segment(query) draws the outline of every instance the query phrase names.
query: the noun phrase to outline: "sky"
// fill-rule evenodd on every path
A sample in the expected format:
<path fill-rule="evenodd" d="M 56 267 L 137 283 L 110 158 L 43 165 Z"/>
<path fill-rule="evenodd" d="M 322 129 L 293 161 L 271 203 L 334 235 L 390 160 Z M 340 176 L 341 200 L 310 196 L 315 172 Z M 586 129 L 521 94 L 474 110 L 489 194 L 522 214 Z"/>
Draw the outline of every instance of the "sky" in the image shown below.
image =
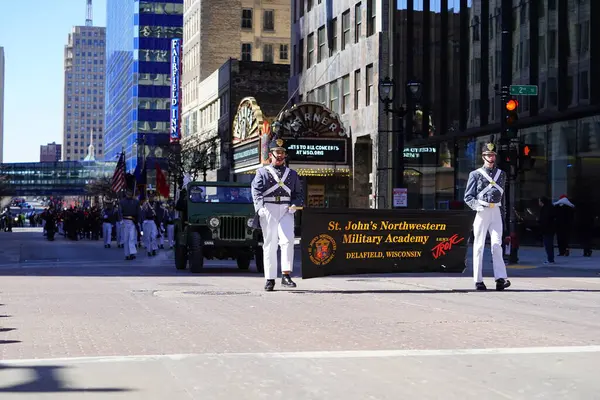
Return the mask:
<path fill-rule="evenodd" d="M 30 0 L 26 2 L 7 0 L 0 0 L 0 46 L 4 47 L 5 59 L 4 142 L 4 162 L 39 162 L 40 145 L 53 142 L 62 143 L 63 116 L 64 58 L 64 47 L 73 26 L 85 25 L 86 13 L 86 0 Z M 106 0 L 93 0 L 93 25 L 98 26 L 106 26 Z"/>

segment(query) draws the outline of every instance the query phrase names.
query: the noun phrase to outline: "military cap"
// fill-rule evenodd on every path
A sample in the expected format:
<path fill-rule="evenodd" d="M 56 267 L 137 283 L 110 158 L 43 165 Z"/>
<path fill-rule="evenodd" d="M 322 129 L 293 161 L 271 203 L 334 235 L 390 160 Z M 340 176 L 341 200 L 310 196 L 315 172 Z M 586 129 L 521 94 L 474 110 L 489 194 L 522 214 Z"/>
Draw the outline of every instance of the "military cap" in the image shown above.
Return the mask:
<path fill-rule="evenodd" d="M 497 154 L 496 151 L 496 146 L 495 144 L 490 142 L 491 143 L 487 143 L 482 146 L 482 155 L 491 154 Z"/>
<path fill-rule="evenodd" d="M 284 140 L 280 138 L 274 137 L 271 141 L 269 145 L 269 151 L 276 151 L 280 150 L 282 151 L 286 151 L 286 149 L 284 146 Z"/>

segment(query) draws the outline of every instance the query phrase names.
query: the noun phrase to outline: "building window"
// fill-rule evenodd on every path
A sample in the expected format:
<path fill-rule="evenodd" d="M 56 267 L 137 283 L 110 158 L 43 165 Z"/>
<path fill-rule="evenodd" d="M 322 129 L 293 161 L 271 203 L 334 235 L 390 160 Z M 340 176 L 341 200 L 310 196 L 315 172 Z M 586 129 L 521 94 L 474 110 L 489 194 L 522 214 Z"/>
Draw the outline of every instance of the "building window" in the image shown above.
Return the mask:
<path fill-rule="evenodd" d="M 350 36 L 350 10 L 348 10 L 342 14 L 342 39 L 341 50 L 344 50 L 349 42 Z"/>
<path fill-rule="evenodd" d="M 354 86 L 355 90 L 354 97 L 354 108 L 356 111 L 359 107 L 359 103 L 361 88 L 361 70 L 359 69 L 354 72 Z"/>
<path fill-rule="evenodd" d="M 312 10 L 313 6 L 313 0 L 307 0 L 307 12 L 310 12 Z"/>
<path fill-rule="evenodd" d="M 365 106 L 369 106 L 371 104 L 371 100 L 374 94 L 373 91 L 374 73 L 373 64 L 371 64 L 366 67 L 366 89 Z"/>
<path fill-rule="evenodd" d="M 279 49 L 279 59 L 282 60 L 288 60 L 289 55 L 288 54 L 288 45 L 286 44 L 280 44 Z"/>
<path fill-rule="evenodd" d="M 331 32 L 330 57 L 335 52 L 338 50 L 338 45 L 337 47 L 338 39 L 338 35 L 337 33 L 338 29 L 337 22 L 337 18 L 334 18 L 331 22 L 330 26 Z"/>
<path fill-rule="evenodd" d="M 318 29 L 318 46 L 317 63 L 321 62 L 326 56 L 325 50 L 326 48 L 326 40 L 325 29 L 325 25 L 324 25 Z"/>
<path fill-rule="evenodd" d="M 355 5 L 355 38 L 354 43 L 358 43 L 359 40 L 361 35 L 362 23 L 362 15 L 361 4 L 360 2 Z"/>
<path fill-rule="evenodd" d="M 314 57 L 314 33 L 310 33 L 307 37 L 307 69 L 311 67 L 313 63 Z"/>
<path fill-rule="evenodd" d="M 252 24 L 253 10 L 251 9 L 243 9 L 242 12 L 242 22 L 241 27 L 243 28 L 250 29 L 252 28 Z"/>
<path fill-rule="evenodd" d="M 330 109 L 334 112 L 339 112 L 339 90 L 338 81 L 334 81 L 330 83 L 329 88 Z"/>
<path fill-rule="evenodd" d="M 273 45 L 271 44 L 265 44 L 263 47 L 263 61 L 266 62 L 270 62 L 272 63 L 274 61 L 273 56 Z"/>
<path fill-rule="evenodd" d="M 347 76 L 342 77 L 342 106 L 341 113 L 343 114 L 349 111 L 350 103 L 349 105 L 350 99 L 350 79 L 349 75 L 345 75 Z"/>
<path fill-rule="evenodd" d="M 273 31 L 274 29 L 274 11 L 272 10 L 265 10 L 263 16 L 263 30 L 268 31 Z"/>
<path fill-rule="evenodd" d="M 317 102 L 323 104 L 324 106 L 327 102 L 326 90 L 326 86 L 324 85 L 318 88 L 317 89 Z"/>
<path fill-rule="evenodd" d="M 241 57 L 242 61 L 252 61 L 252 44 L 248 43 L 243 43 L 241 47 Z"/>
<path fill-rule="evenodd" d="M 375 0 L 367 0 L 367 31 L 366 35 L 367 37 L 373 35 L 375 31 L 376 21 L 376 4 Z"/>

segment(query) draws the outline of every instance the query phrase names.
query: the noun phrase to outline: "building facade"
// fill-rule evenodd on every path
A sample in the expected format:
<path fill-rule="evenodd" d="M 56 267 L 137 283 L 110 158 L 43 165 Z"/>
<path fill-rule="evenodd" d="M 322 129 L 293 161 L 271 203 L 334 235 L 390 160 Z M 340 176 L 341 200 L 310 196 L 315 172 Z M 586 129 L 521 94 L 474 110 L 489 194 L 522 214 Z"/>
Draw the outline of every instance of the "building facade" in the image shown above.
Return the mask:
<path fill-rule="evenodd" d="M 182 92 L 183 112 L 197 108 L 201 97 L 205 97 L 199 90 L 199 84 L 210 76 L 231 58 L 246 61 L 259 61 L 280 64 L 289 64 L 290 26 L 290 0 L 222 0 L 218 2 L 207 0 L 184 0 L 183 68 L 182 83 Z"/>
<path fill-rule="evenodd" d="M 169 141 L 170 124 L 171 68 L 170 59 L 171 39 L 183 37 L 183 0 L 147 1 L 107 0 L 107 55 L 106 64 L 105 133 L 104 138 L 105 160 L 115 159 L 124 149 L 126 156 L 126 170 L 132 173 L 139 162 L 145 162 L 148 169 L 148 180 L 153 179 L 155 166 L 158 162 L 165 170 Z"/>
<path fill-rule="evenodd" d="M 40 145 L 40 162 L 56 162 L 61 160 L 62 148 L 61 144 L 57 144 L 53 142 L 46 145 Z"/>
<path fill-rule="evenodd" d="M 600 19 L 600 3 L 590 1 L 550 0 L 539 2 L 536 7 L 532 2 L 514 2 L 511 37 L 513 51 L 510 55 L 512 84 L 529 84 L 538 86 L 537 96 L 517 96 L 519 116 L 519 150 L 522 157 L 524 148 L 534 163 L 532 167 L 520 171 L 515 182 L 516 200 L 515 208 L 522 226 L 521 233 L 526 242 L 538 242 L 535 218 L 538 212 L 537 198 L 545 195 L 554 202 L 565 193 L 576 206 L 575 230 L 593 220 L 592 234 L 596 245 L 600 245 L 600 216 L 595 205 L 600 199 L 600 191 L 596 186 L 587 184 L 597 176 L 600 153 Z M 454 157 L 456 161 L 456 197 L 460 200 L 469 171 L 481 162 L 475 150 L 484 140 L 498 140 L 501 100 L 495 95 L 494 84 L 500 84 L 501 50 L 500 0 L 484 1 L 473 1 L 469 14 L 469 41 L 471 49 L 469 56 L 468 100 L 463 104 L 468 111 L 467 127 L 457 139 Z"/>
<path fill-rule="evenodd" d="M 292 4 L 292 75 L 290 79 L 288 92 L 297 104 L 304 101 L 320 103 L 338 115 L 352 141 L 351 149 L 352 159 L 350 206 L 367 208 L 373 205 L 371 199 L 380 197 L 379 204 L 383 206 L 388 183 L 384 179 L 377 181 L 377 172 L 388 161 L 384 143 L 379 143 L 379 126 L 386 120 L 378 96 L 377 85 L 380 79 L 387 75 L 387 38 L 384 34 L 387 30 L 388 1 L 366 0 L 362 1 L 348 0 L 335 1 L 331 0 L 314 1 L 294 0 Z"/>
<path fill-rule="evenodd" d="M 68 161 L 82 161 L 92 140 L 97 148 L 97 155 L 101 160 L 104 156 L 103 139 L 105 131 L 104 117 L 105 97 L 105 66 L 106 28 L 91 26 L 75 26 L 69 35 L 64 51 L 64 87 L 63 160 Z"/>
<path fill-rule="evenodd" d="M 234 128 L 238 109 L 243 100 L 251 96 L 260 107 L 266 118 L 275 118 L 287 104 L 287 84 L 290 74 L 289 65 L 264 62 L 242 61 L 230 59 L 198 85 L 199 97 L 193 108 L 185 110 L 182 119 L 182 137 L 181 144 L 183 152 L 197 150 L 202 154 L 197 163 L 206 168 L 206 180 L 237 181 L 239 177 L 234 173 L 233 166 L 234 147 L 236 143 Z M 254 129 L 258 121 L 252 120 L 251 124 Z M 206 156 L 214 154 L 213 158 Z M 239 136 L 241 131 L 237 131 Z"/>
<path fill-rule="evenodd" d="M 4 101 L 5 79 L 5 59 L 4 48 L 0 46 L 0 163 L 4 162 L 3 161 L 3 157 L 4 125 Z"/>

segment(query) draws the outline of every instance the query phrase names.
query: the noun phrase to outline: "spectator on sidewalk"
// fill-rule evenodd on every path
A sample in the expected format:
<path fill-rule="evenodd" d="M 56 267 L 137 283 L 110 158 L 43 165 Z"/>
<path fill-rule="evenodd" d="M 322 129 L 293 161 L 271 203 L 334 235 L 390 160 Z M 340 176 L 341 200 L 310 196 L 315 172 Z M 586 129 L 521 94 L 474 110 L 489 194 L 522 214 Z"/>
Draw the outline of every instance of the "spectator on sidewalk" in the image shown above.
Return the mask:
<path fill-rule="evenodd" d="M 579 241 L 582 248 L 584 257 L 591 257 L 592 251 L 592 238 L 594 225 L 596 217 L 596 213 L 594 205 L 590 203 L 578 204 L 578 208 L 576 213 L 577 219 L 577 231 L 579 235 Z"/>
<path fill-rule="evenodd" d="M 546 197 L 539 198 L 540 212 L 538 221 L 545 251 L 548 259 L 543 263 L 548 264 L 552 264 L 555 262 L 554 257 L 554 237 L 556 225 L 555 222 L 555 211 L 550 200 Z"/>
<path fill-rule="evenodd" d="M 570 252 L 569 249 L 571 234 L 573 228 L 575 207 L 570 201 L 564 193 L 554 204 L 556 220 L 557 236 L 557 242 L 559 251 L 558 256 L 569 256 Z"/>

